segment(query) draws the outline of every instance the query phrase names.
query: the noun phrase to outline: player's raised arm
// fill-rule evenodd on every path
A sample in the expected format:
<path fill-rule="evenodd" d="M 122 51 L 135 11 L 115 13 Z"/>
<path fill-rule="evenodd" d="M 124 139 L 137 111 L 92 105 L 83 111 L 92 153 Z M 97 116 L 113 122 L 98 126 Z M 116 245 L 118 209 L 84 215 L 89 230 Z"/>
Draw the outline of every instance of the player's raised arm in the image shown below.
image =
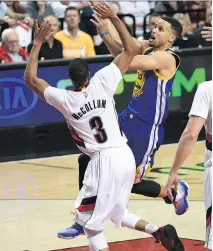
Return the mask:
<path fill-rule="evenodd" d="M 50 35 L 50 27 L 47 21 L 44 21 L 39 28 L 38 25 L 37 20 L 35 23 L 35 32 L 33 45 L 27 64 L 24 74 L 24 78 L 25 82 L 38 96 L 44 100 L 44 90 L 50 85 L 45 81 L 37 77 L 38 61 L 38 57 L 42 44 L 45 40 L 48 35 Z"/>
<path fill-rule="evenodd" d="M 94 7 L 94 8 L 97 13 L 98 14 L 92 14 L 96 21 L 92 20 L 90 20 L 94 23 L 100 22 L 100 19 L 110 19 L 117 31 L 120 37 L 123 44 L 124 49 L 122 53 L 118 56 L 117 56 L 113 62 L 117 65 L 123 75 L 126 71 L 127 71 L 132 60 L 137 53 L 138 51 L 137 46 L 134 40 L 128 31 L 123 23 L 118 17 L 112 8 L 110 8 L 107 4 L 101 3 L 99 5 Z"/>
<path fill-rule="evenodd" d="M 100 20 L 96 20 L 96 22 L 94 24 L 96 27 L 98 33 L 101 37 L 112 55 L 114 57 L 118 56 L 123 50 L 123 44 L 120 38 L 119 34 L 113 24 L 110 19 L 98 19 Z M 138 51 L 136 53 L 140 55 L 144 49 L 144 48 L 148 46 L 148 41 L 138 41 L 137 39 L 133 38 L 135 41 L 136 46 Z M 96 11 L 97 8 L 101 8 L 101 4 L 103 3 L 97 2 L 91 2 L 92 8 Z"/>

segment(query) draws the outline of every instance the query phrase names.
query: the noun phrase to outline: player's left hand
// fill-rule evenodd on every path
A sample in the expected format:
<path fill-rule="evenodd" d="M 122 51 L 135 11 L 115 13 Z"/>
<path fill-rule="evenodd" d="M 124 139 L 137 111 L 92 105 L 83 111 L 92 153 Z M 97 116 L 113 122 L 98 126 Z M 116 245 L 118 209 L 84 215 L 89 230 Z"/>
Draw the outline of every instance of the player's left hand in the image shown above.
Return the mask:
<path fill-rule="evenodd" d="M 179 182 L 179 178 L 177 172 L 170 172 L 169 177 L 168 175 L 167 188 L 167 195 L 172 202 L 174 199 L 172 192 L 172 187 L 174 187 L 174 189 L 177 193 L 177 187 Z"/>
<path fill-rule="evenodd" d="M 208 26 L 204 26 L 203 29 L 203 31 L 201 31 L 202 37 L 207 41 L 212 41 L 212 27 Z"/>
<path fill-rule="evenodd" d="M 34 42 L 32 43 L 37 44 L 42 43 L 47 40 L 50 35 L 51 35 L 51 31 L 50 24 L 49 25 L 48 21 L 43 21 L 39 29 L 38 22 L 36 19 L 35 23 L 35 27 Z"/>
<path fill-rule="evenodd" d="M 117 18 L 117 16 L 114 10 L 108 5 L 102 2 L 91 2 L 92 8 L 96 13 L 97 11 L 97 16 L 102 19 L 108 19 L 113 20 L 111 19 Z"/>

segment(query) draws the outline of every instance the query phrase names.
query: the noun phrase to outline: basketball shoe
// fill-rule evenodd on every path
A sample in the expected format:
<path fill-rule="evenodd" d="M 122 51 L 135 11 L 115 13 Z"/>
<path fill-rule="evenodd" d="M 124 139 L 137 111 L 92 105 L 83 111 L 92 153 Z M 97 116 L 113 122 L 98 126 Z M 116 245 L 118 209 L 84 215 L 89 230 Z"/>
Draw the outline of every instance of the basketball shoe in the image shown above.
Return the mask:
<path fill-rule="evenodd" d="M 161 245 L 165 247 L 167 251 L 183 251 L 185 250 L 183 245 L 177 234 L 176 229 L 171 225 L 165 225 L 167 226 L 160 227 L 157 231 L 152 234 L 156 240 L 157 243 L 161 243 Z"/>
<path fill-rule="evenodd" d="M 188 209 L 188 204 L 187 199 L 189 188 L 189 186 L 185 181 L 181 180 L 180 182 L 179 180 L 177 194 L 175 200 L 174 204 L 173 202 L 175 208 L 175 212 L 177 215 L 181 215 L 185 213 Z"/>
<path fill-rule="evenodd" d="M 58 238 L 67 239 L 72 239 L 78 237 L 80 235 L 84 235 L 84 232 L 83 227 L 76 222 L 73 225 L 63 230 L 58 232 L 57 234 Z"/>

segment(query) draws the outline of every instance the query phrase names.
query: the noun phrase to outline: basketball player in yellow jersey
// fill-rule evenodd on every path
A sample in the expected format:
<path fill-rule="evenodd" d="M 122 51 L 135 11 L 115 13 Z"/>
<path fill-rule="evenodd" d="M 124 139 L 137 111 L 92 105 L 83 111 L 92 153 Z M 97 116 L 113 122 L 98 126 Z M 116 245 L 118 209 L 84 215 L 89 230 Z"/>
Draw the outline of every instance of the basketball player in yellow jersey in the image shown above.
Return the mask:
<path fill-rule="evenodd" d="M 132 98 L 127 107 L 119 116 L 120 127 L 128 139 L 128 143 L 135 157 L 137 167 L 137 174 L 132 192 L 151 197 L 160 197 L 165 199 L 165 201 L 170 202 L 167 196 L 166 186 L 161 186 L 156 182 L 142 179 L 145 175 L 149 173 L 154 163 L 154 155 L 162 143 L 164 138 L 164 124 L 168 116 L 169 93 L 172 87 L 176 71 L 180 64 L 180 57 L 174 53 L 171 48 L 176 38 L 182 34 L 182 26 L 175 18 L 166 17 L 159 20 L 152 32 L 149 40 L 139 41 L 135 39 L 138 49 L 138 55 L 134 57 L 133 61 L 130 65 L 129 70 L 137 70 L 138 75 L 136 83 L 134 87 Z M 117 56 L 123 49 L 123 47 L 117 32 L 111 22 L 104 20 L 104 11 L 107 11 L 101 3 L 95 3 L 92 8 L 98 13 L 100 18 L 94 22 L 100 35 L 104 41 L 113 56 Z M 188 209 L 188 205 L 180 206 L 175 208 L 177 214 L 182 214 Z M 187 194 L 187 188 L 186 184 L 181 182 L 179 187 Z M 180 200 L 179 195 L 177 199 Z"/>

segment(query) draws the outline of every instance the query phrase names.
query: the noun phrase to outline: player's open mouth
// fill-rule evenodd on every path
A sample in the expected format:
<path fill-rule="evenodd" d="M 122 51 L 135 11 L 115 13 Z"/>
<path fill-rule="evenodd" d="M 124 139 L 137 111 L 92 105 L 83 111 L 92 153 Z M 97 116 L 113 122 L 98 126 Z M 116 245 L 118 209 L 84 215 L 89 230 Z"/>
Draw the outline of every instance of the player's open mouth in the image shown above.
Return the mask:
<path fill-rule="evenodd" d="M 151 33 L 149 40 L 149 42 L 153 42 L 155 40 L 155 36 L 152 34 Z"/>

